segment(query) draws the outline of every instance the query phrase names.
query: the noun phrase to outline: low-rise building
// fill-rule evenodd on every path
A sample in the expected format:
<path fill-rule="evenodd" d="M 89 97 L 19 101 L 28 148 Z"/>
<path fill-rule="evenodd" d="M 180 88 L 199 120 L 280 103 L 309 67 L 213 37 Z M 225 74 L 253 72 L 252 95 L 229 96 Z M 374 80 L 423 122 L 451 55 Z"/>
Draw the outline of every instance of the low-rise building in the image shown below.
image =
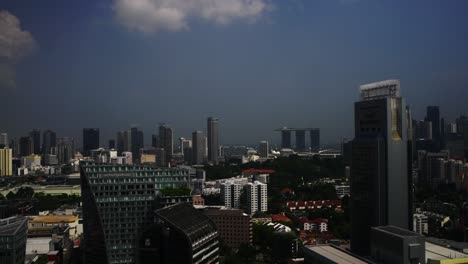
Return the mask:
<path fill-rule="evenodd" d="M 224 244 L 233 249 L 238 249 L 240 245 L 245 244 L 249 245 L 252 244 L 252 224 L 250 220 L 250 216 L 246 214 L 241 210 L 236 209 L 218 208 L 208 208 L 203 210 L 204 214 L 208 216 L 215 224 L 218 230 L 219 235 Z"/>
<path fill-rule="evenodd" d="M 306 246 L 303 247 L 304 259 L 304 264 L 314 264 L 318 263 L 323 264 L 363 264 L 374 263 L 369 261 L 333 245 L 329 245 L 325 244 L 326 245 Z"/>
<path fill-rule="evenodd" d="M 67 227 L 69 236 L 73 239 L 80 235 L 78 231 L 79 217 L 75 215 L 41 215 L 37 216 L 34 216 L 30 219 L 28 227 L 31 228 L 37 228 L 52 227 L 56 226 L 61 227 Z"/>

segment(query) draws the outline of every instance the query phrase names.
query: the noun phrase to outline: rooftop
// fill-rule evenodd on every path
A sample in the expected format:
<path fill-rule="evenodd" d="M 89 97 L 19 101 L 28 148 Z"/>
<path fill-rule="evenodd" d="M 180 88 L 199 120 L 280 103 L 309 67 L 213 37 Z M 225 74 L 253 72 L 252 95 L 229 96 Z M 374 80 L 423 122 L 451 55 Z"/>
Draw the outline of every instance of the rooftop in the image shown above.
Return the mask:
<path fill-rule="evenodd" d="M 466 258 L 467 264 L 468 262 L 468 255 L 452 249 L 444 247 L 428 242 L 425 243 L 426 255 L 426 261 L 430 259 L 433 260 L 438 260 L 455 259 Z"/>
<path fill-rule="evenodd" d="M 421 235 L 417 233 L 406 230 L 395 226 L 381 226 L 379 227 L 373 227 L 372 229 L 380 230 L 395 236 L 406 237 L 420 237 Z"/>
<path fill-rule="evenodd" d="M 185 233 L 189 238 L 192 243 L 193 243 L 213 233 L 217 232 L 216 226 L 209 217 L 198 211 L 189 203 L 181 203 L 163 208 L 156 211 L 155 214 L 167 222 L 171 225 Z"/>
<path fill-rule="evenodd" d="M 78 216 L 72 215 L 46 215 L 44 216 L 37 216 L 33 217 L 30 221 L 30 223 L 72 223 L 78 220 Z"/>
<path fill-rule="evenodd" d="M 325 258 L 334 262 L 334 263 L 347 264 L 364 264 L 368 263 L 344 251 L 332 246 L 328 245 L 321 245 L 317 246 L 306 246 L 307 249 Z"/>
<path fill-rule="evenodd" d="M 19 216 L 14 216 L 9 218 L 1 219 L 0 222 L 0 235 L 13 235 L 17 233 L 20 229 L 21 227 L 27 219 L 25 217 Z"/>

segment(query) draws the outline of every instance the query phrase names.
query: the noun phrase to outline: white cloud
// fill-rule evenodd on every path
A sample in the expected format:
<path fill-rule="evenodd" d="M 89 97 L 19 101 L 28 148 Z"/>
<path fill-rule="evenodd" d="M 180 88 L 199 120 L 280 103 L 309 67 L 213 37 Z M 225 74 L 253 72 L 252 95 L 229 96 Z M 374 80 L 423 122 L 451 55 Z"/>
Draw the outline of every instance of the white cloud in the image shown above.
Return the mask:
<path fill-rule="evenodd" d="M 15 86 L 15 75 L 14 66 L 19 60 L 30 53 L 34 49 L 35 45 L 34 39 L 30 33 L 21 29 L 20 22 L 17 17 L 8 12 L 9 11 L 0 10 L 0 87 L 11 87 Z"/>
<path fill-rule="evenodd" d="M 270 0 L 115 0 L 115 4 L 114 9 L 119 22 L 130 29 L 149 33 L 160 31 L 181 31 L 189 29 L 189 20 L 193 18 L 201 18 L 207 21 L 221 25 L 225 25 L 237 20 L 243 20 L 249 22 L 253 22 L 266 13 L 271 7 Z"/>

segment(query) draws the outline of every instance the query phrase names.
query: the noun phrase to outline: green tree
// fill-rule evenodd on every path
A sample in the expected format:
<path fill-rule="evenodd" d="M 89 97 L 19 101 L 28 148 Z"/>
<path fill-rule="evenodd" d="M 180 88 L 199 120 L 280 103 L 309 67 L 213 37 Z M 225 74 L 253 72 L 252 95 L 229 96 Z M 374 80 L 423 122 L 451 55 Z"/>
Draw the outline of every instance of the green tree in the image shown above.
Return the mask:
<path fill-rule="evenodd" d="M 15 200 L 16 198 L 15 192 L 14 194 L 11 190 L 6 196 L 7 199 L 11 201 L 11 200 Z"/>
<path fill-rule="evenodd" d="M 33 197 L 34 193 L 34 190 L 30 187 L 20 187 L 16 194 L 16 199 L 24 199 L 29 200 Z"/>

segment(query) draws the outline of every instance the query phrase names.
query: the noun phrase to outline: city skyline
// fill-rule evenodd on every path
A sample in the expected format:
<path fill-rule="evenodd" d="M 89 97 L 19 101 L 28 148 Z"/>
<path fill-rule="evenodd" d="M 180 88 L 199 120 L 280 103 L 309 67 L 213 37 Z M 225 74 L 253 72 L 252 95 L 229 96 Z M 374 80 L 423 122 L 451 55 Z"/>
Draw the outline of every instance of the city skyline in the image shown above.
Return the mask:
<path fill-rule="evenodd" d="M 281 126 L 322 128 L 324 143 L 340 142 L 342 138 L 353 138 L 352 114 L 349 109 L 357 98 L 355 92 L 360 84 L 393 78 L 402 80 L 403 94 L 418 120 L 424 118 L 425 105 L 438 105 L 443 116 L 450 120 L 468 112 L 461 99 L 468 95 L 466 72 L 468 54 L 463 47 L 467 45 L 465 11 L 468 3 L 460 0 L 442 4 L 438 1 L 390 2 L 352 1 L 296 1 L 289 3 L 274 1 L 256 0 L 260 5 L 249 14 L 235 13 L 228 16 L 202 17 L 205 6 L 183 9 L 188 18 L 172 28 L 165 21 L 143 26 L 136 20 L 121 21 L 127 7 L 120 1 L 104 1 L 82 5 L 66 4 L 56 1 L 43 1 L 25 7 L 16 1 L 2 1 L 2 17 L 18 19 L 12 31 L 7 24 L 0 25 L 12 34 L 20 32 L 28 45 L 21 47 L 14 56 L 2 50 L 1 56 L 9 61 L 1 64 L 2 80 L 14 81 L 14 87 L 0 87 L 0 97 L 9 99 L 4 101 L 6 112 L 2 117 L 2 132 L 7 132 L 10 138 L 23 136 L 34 128 L 50 129 L 60 135 L 78 138 L 83 127 L 100 127 L 103 140 L 115 137 L 115 132 L 139 123 L 146 135 L 153 134 L 159 122 L 171 122 L 176 136 L 190 137 L 193 130 L 204 130 L 206 116 L 216 116 L 222 119 L 220 144 L 256 144 L 262 140 L 278 142 L 274 129 Z M 38 15 L 33 11 L 40 7 L 44 14 Z M 145 145 L 150 141 L 146 136 Z"/>

